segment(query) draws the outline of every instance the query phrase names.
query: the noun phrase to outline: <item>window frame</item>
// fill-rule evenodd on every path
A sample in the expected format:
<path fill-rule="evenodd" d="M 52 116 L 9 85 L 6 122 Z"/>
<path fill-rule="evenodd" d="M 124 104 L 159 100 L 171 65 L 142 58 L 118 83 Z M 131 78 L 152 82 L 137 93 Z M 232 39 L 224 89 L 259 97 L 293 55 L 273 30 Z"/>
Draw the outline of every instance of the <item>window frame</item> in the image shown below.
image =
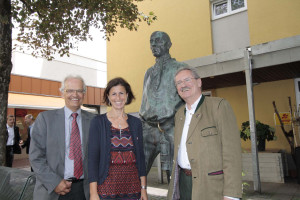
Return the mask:
<path fill-rule="evenodd" d="M 231 3 L 232 0 L 209 0 L 211 1 L 211 5 L 212 19 L 213 20 L 225 17 L 231 15 L 247 10 L 247 0 L 244 0 L 244 4 L 245 6 L 241 8 L 237 9 L 233 11 L 232 12 Z M 227 12 L 216 16 L 215 13 L 215 6 L 219 4 L 220 4 L 225 2 L 227 2 Z"/>

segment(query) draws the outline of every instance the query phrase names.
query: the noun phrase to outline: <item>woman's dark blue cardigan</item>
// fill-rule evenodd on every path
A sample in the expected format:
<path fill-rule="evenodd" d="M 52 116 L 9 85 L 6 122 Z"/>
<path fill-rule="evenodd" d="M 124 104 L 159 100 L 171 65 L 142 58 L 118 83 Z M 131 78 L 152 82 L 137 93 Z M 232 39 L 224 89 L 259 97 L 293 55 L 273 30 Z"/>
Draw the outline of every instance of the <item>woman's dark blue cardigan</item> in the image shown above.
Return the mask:
<path fill-rule="evenodd" d="M 101 185 L 107 177 L 110 163 L 111 136 L 111 122 L 107 118 L 106 114 L 102 114 L 95 117 L 91 122 L 89 134 L 88 153 L 88 175 L 89 183 L 96 182 Z M 128 115 L 127 124 L 128 122 L 130 132 L 132 135 L 135 151 L 136 161 L 139 176 L 146 176 L 145 163 L 145 158 L 144 153 L 143 146 L 142 125 L 140 120 L 134 116 Z"/>

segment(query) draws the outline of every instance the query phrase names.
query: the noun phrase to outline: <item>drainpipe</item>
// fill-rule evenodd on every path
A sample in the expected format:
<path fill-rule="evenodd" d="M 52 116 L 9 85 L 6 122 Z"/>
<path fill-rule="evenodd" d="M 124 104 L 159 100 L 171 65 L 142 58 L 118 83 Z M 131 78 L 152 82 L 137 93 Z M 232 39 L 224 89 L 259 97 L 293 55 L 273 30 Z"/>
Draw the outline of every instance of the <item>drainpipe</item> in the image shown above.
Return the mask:
<path fill-rule="evenodd" d="M 252 74 L 252 59 L 251 48 L 249 47 L 248 46 L 244 52 L 245 73 L 246 80 L 247 96 L 248 101 L 249 121 L 250 126 L 251 144 L 252 159 L 253 175 L 253 179 L 254 191 L 261 193 L 261 186 L 260 177 L 259 164 L 257 147 L 256 132 L 255 114 L 254 105 L 253 91 Z"/>

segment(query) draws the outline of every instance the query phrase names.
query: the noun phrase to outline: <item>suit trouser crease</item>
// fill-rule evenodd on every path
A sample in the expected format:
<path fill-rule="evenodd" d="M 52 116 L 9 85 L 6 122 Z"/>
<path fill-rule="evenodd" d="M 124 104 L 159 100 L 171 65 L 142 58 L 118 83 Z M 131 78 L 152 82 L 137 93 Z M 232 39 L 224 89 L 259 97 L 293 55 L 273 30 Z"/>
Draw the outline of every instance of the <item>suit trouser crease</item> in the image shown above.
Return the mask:
<path fill-rule="evenodd" d="M 184 172 L 183 170 L 180 170 L 179 184 L 180 196 L 180 200 L 191 200 L 192 198 L 192 176 L 187 176 Z"/>
<path fill-rule="evenodd" d="M 13 146 L 6 146 L 6 166 L 8 167 L 12 167 L 13 159 L 14 159 Z"/>

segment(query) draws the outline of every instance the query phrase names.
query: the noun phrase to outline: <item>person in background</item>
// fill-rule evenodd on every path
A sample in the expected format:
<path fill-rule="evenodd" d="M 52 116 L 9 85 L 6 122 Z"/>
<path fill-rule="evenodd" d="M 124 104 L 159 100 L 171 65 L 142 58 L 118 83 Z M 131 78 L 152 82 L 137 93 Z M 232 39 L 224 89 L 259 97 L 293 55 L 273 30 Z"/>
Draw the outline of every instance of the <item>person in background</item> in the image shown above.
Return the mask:
<path fill-rule="evenodd" d="M 187 67 L 178 70 L 175 76 L 175 83 L 179 96 L 187 103 L 178 110 L 175 117 L 174 160 L 171 183 L 169 184 L 168 199 L 192 200 L 221 200 L 238 199 L 242 197 L 242 173 L 241 150 L 240 134 L 237 125 L 235 116 L 231 107 L 225 99 L 214 97 L 205 97 L 202 93 L 202 81 L 194 68 Z"/>
<path fill-rule="evenodd" d="M 32 132 L 34 124 L 34 118 L 32 114 L 29 114 L 25 116 L 24 119 L 26 125 L 28 126 L 27 131 L 27 139 L 22 146 L 22 148 L 25 148 L 26 146 L 26 153 L 29 154 L 30 143 L 31 137 Z"/>
<path fill-rule="evenodd" d="M 31 136 L 34 124 L 34 118 L 32 114 L 27 114 L 24 118 L 25 124 L 28 126 L 27 131 L 27 140 L 23 143 L 22 148 L 25 148 L 26 146 L 26 153 L 29 154 L 29 150 L 30 146 Z M 33 170 L 31 167 L 31 171 L 33 172 Z"/>
<path fill-rule="evenodd" d="M 7 118 L 7 125 L 6 138 L 7 136 L 6 143 L 6 167 L 12 167 L 13 162 L 14 158 L 14 154 L 21 154 L 21 150 L 20 143 L 22 143 L 22 140 L 20 139 L 19 128 L 14 124 L 15 122 L 15 117 L 12 115 L 8 115 Z"/>
<path fill-rule="evenodd" d="M 67 76 L 62 83 L 60 90 L 65 102 L 65 106 L 59 109 L 41 112 L 36 119 L 32 133 L 29 155 L 31 165 L 37 177 L 33 197 L 34 200 L 89 200 L 89 185 L 87 179 L 87 151 L 88 133 L 90 121 L 95 115 L 81 109 L 82 104 L 86 93 L 86 86 L 83 79 L 79 76 Z"/>
<path fill-rule="evenodd" d="M 145 158 L 143 148 L 143 144 L 142 125 L 139 119 L 125 113 L 125 105 L 129 105 L 135 97 L 132 92 L 129 84 L 122 78 L 116 78 L 109 81 L 105 90 L 103 99 L 106 104 L 112 108 L 108 113 L 97 116 L 92 120 L 90 127 L 88 154 L 88 170 L 90 186 L 90 200 L 109 199 L 138 199 L 147 200 Z"/>

